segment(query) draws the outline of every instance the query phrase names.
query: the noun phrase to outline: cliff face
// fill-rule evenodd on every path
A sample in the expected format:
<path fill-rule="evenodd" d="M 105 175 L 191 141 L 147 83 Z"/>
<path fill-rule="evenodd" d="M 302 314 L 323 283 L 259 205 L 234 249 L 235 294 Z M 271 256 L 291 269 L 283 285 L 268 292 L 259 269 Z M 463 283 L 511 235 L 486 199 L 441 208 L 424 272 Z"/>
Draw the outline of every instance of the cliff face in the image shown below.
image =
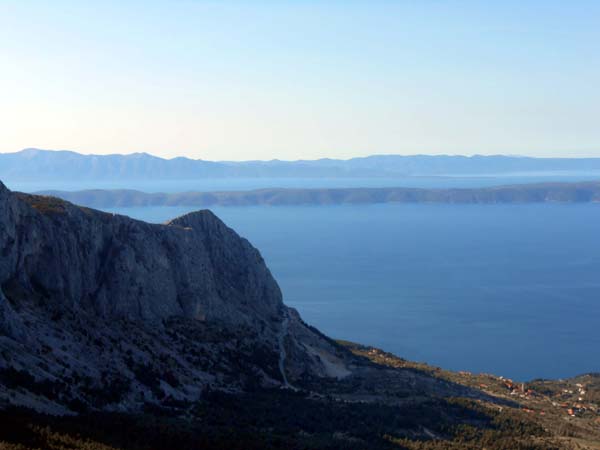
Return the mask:
<path fill-rule="evenodd" d="M 76 206 L 55 198 L 12 193 L 0 184 L 0 403 L 20 404 L 51 412 L 70 412 L 84 407 L 129 410 L 149 401 L 196 400 L 207 387 L 236 391 L 262 386 L 279 386 L 314 377 L 347 375 L 343 353 L 327 339 L 303 324 L 298 315 L 283 305 L 281 292 L 258 251 L 209 211 L 194 212 L 159 226 Z"/>
<path fill-rule="evenodd" d="M 177 315 L 204 320 L 222 320 L 233 323 L 245 323 L 257 320 L 275 320 L 282 315 L 283 308 L 280 291 L 257 250 L 227 227 L 209 211 L 199 211 L 176 219 L 165 225 L 156 226 L 122 217 L 80 208 L 58 200 L 23 195 L 18 200 L 4 190 L 5 201 L 1 221 L 4 228 L 0 242 L 3 254 L 0 281 L 5 291 L 17 286 L 29 294 L 71 306 L 83 308 L 105 316 L 115 316 L 146 320 L 158 320 Z"/>

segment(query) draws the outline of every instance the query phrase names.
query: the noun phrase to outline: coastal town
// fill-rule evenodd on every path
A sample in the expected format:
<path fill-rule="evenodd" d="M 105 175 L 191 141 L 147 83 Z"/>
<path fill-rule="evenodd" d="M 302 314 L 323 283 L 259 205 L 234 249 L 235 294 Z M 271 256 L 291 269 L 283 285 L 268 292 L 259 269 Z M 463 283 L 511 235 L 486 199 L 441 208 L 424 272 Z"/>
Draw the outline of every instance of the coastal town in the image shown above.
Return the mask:
<path fill-rule="evenodd" d="M 350 348 L 353 353 L 361 355 L 376 363 L 392 367 L 412 369 L 425 372 L 448 381 L 479 390 L 483 393 L 503 401 L 499 402 L 480 401 L 487 407 L 502 412 L 509 412 L 539 425 L 553 434 L 562 445 L 580 449 L 600 450 L 597 440 L 600 435 L 600 374 L 587 374 L 568 379 L 554 380 L 534 380 L 527 382 L 520 382 L 501 376 L 484 373 L 473 373 L 466 371 L 453 372 L 426 364 L 407 360 L 376 348 L 350 344 Z"/>

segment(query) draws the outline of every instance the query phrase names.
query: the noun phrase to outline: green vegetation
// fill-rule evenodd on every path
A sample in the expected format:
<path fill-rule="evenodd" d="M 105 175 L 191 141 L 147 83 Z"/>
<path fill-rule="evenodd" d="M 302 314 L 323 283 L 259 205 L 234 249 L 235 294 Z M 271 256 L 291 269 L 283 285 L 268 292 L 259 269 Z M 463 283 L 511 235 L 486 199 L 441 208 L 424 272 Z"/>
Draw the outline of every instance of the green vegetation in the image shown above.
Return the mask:
<path fill-rule="evenodd" d="M 22 200 L 28 203 L 32 207 L 43 214 L 62 214 L 66 212 L 66 208 L 67 202 L 59 198 L 52 196 L 33 195 L 19 193 L 15 194 Z"/>
<path fill-rule="evenodd" d="M 22 410 L 11 410 L 0 413 L 0 447 L 10 449 L 31 449 L 35 448 L 62 449 L 82 448 L 91 450 L 112 449 L 281 449 L 287 448 L 306 449 L 394 449 L 403 448 L 426 449 L 483 448 L 494 449 L 549 449 L 548 433 L 541 427 L 516 412 L 508 414 L 494 412 L 479 403 L 462 400 L 431 400 L 402 407 L 368 403 L 335 402 L 330 399 L 310 399 L 306 395 L 289 391 L 274 390 L 245 395 L 226 395 L 218 392 L 208 393 L 204 402 L 195 405 L 182 416 L 184 411 L 170 408 L 152 409 L 138 415 L 100 413 L 69 417 L 55 417 L 41 415 Z"/>
<path fill-rule="evenodd" d="M 54 417 L 16 408 L 0 411 L 0 449 L 86 449 L 91 450 L 124 449 L 136 450 L 189 449 L 365 449 L 455 450 L 463 449 L 512 450 L 597 449 L 600 441 L 600 423 L 598 411 L 587 410 L 572 417 L 562 405 L 553 406 L 558 396 L 564 400 L 573 386 L 592 393 L 591 401 L 596 398 L 600 379 L 597 375 L 588 375 L 565 381 L 536 380 L 525 386 L 493 375 L 450 372 L 418 363 L 413 363 L 377 349 L 344 342 L 344 347 L 369 363 L 412 371 L 424 371 L 450 382 L 477 388 L 492 396 L 477 400 L 461 398 L 442 399 L 431 396 L 390 397 L 390 403 L 343 400 L 338 396 L 347 386 L 334 390 L 333 384 L 323 383 L 321 394 L 305 391 L 255 389 L 252 393 L 236 395 L 215 391 L 206 391 L 202 402 L 191 404 L 165 400 L 161 406 L 146 406 L 144 411 L 137 414 L 83 412 L 78 416 Z M 16 371 L 3 371 L 3 382 L 33 389 L 55 389 L 55 386 L 39 386 L 27 374 Z M 155 384 L 156 375 L 148 367 L 138 366 L 138 370 L 149 385 Z M 125 387 L 114 386 L 116 392 Z"/>

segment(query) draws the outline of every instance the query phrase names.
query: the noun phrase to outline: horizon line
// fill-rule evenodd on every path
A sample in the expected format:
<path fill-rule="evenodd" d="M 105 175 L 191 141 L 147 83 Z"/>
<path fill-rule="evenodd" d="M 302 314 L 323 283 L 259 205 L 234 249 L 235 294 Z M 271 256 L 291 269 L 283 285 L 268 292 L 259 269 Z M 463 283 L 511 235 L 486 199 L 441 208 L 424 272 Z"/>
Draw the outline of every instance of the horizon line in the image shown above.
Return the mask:
<path fill-rule="evenodd" d="M 600 159 L 600 156 L 533 156 L 521 154 L 499 153 L 490 154 L 474 153 L 469 154 L 453 153 L 439 153 L 435 154 L 419 153 L 376 153 L 359 156 L 355 156 L 344 158 L 325 157 L 310 159 L 281 159 L 277 158 L 267 159 L 246 159 L 234 160 L 230 159 L 218 160 L 214 160 L 198 158 L 182 155 L 176 156 L 169 158 L 143 151 L 132 152 L 128 153 L 87 153 L 80 150 L 62 149 L 48 149 L 33 147 L 28 147 L 15 151 L 0 151 L 1 155 L 17 154 L 29 151 L 33 151 L 53 153 L 71 153 L 83 156 L 104 157 L 117 156 L 121 156 L 125 157 L 130 156 L 143 155 L 167 161 L 178 159 L 189 159 L 187 160 L 221 163 L 267 162 L 292 162 L 315 161 L 329 160 L 334 161 L 347 161 L 357 159 L 364 159 L 374 157 L 385 157 L 389 156 L 406 157 L 461 157 L 465 158 L 484 157 L 501 157 L 531 159 Z"/>

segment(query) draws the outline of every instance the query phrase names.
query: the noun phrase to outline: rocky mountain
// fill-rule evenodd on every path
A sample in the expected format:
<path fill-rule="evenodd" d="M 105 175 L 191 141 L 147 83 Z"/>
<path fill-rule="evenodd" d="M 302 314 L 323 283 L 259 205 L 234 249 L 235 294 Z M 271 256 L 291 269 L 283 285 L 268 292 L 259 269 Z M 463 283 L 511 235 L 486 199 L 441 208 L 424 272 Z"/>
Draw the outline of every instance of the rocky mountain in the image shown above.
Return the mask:
<path fill-rule="evenodd" d="M 148 193 L 132 190 L 120 190 L 44 191 L 39 194 L 54 196 L 83 205 L 100 208 L 151 206 L 191 206 L 195 207 L 268 205 L 272 206 L 358 204 L 393 203 L 456 203 L 479 204 L 512 203 L 535 203 L 554 202 L 575 203 L 600 202 L 600 182 L 582 182 L 580 183 L 552 183 L 517 185 L 480 188 L 440 189 L 405 188 L 401 187 L 379 188 L 294 189 L 283 189 L 279 188 L 244 191 L 214 192 Z"/>
<path fill-rule="evenodd" d="M 534 173 L 547 172 L 587 174 L 600 172 L 600 158 L 538 158 L 497 155 L 492 156 L 424 155 L 376 155 L 345 160 L 331 159 L 287 161 L 274 160 L 268 161 L 245 161 L 239 162 L 198 160 L 182 157 L 163 159 L 146 153 L 101 155 L 85 155 L 70 151 L 55 151 L 35 149 L 27 149 L 14 153 L 0 153 L 0 179 L 14 181 L 52 181 L 69 179 L 73 181 L 114 180 L 166 180 L 239 177 L 258 178 L 262 177 L 277 178 L 362 177 L 387 177 L 437 175 L 484 175 L 514 173 Z"/>
<path fill-rule="evenodd" d="M 89 409 L 135 411 L 147 404 L 199 401 L 207 391 L 243 392 L 267 388 L 309 388 L 316 392 L 324 378 L 339 379 L 364 373 L 363 364 L 338 344 L 303 322 L 297 312 L 283 304 L 281 292 L 258 251 L 206 209 L 188 214 L 159 226 L 78 206 L 56 198 L 10 192 L 4 185 L 0 187 L 0 405 L 21 405 L 45 412 L 67 414 Z M 397 381 L 402 390 L 446 394 L 466 391 L 426 376 L 402 374 Z"/>
<path fill-rule="evenodd" d="M 242 390 L 252 387 L 285 386 L 302 378 L 340 376 L 350 373 L 338 347 L 303 323 L 297 313 L 283 305 L 281 292 L 258 251 L 209 211 L 198 211 L 173 220 L 164 225 L 154 225 L 77 206 L 54 198 L 15 194 L 0 185 L 0 368 L 4 382 L 0 387 L 0 403 L 27 405 L 42 411 L 68 413 L 87 407 L 131 410 L 146 402 L 169 400 L 196 401 L 206 389 Z"/>
<path fill-rule="evenodd" d="M 591 375 L 557 382 L 539 381 L 525 385 L 488 374 L 455 373 L 402 359 L 378 349 L 332 340 L 302 321 L 298 313 L 284 304 L 280 290 L 258 251 L 209 211 L 196 211 L 159 226 L 74 205 L 54 197 L 13 193 L 0 182 L 0 448 L 5 449 L 206 449 L 475 449 L 521 449 L 598 448 L 600 415 L 598 377 Z"/>

